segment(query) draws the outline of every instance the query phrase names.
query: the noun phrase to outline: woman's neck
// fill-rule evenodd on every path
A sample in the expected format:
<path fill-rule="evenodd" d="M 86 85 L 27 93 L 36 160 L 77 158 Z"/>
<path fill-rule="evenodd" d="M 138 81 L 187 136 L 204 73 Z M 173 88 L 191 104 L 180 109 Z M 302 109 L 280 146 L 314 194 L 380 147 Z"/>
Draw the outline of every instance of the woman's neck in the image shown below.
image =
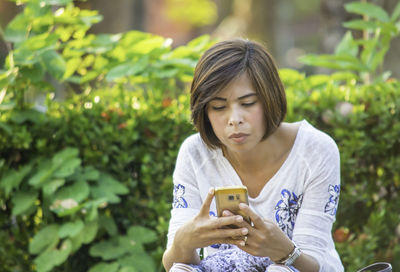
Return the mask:
<path fill-rule="evenodd" d="M 262 141 L 253 149 L 247 152 L 232 152 L 223 147 L 223 154 L 237 171 L 243 173 L 256 173 L 271 165 L 279 164 L 286 159 L 294 143 L 299 125 L 282 123 L 275 132 L 266 139 Z"/>

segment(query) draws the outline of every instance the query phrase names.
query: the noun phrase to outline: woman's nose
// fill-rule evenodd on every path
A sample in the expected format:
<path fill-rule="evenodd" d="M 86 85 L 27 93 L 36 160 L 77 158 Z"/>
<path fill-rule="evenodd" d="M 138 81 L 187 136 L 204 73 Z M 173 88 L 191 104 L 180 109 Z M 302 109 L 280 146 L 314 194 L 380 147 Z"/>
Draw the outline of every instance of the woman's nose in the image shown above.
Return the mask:
<path fill-rule="evenodd" d="M 230 126 L 237 126 L 243 123 L 243 117 L 241 112 L 240 109 L 233 107 L 231 111 L 230 110 L 229 120 L 228 122 Z"/>

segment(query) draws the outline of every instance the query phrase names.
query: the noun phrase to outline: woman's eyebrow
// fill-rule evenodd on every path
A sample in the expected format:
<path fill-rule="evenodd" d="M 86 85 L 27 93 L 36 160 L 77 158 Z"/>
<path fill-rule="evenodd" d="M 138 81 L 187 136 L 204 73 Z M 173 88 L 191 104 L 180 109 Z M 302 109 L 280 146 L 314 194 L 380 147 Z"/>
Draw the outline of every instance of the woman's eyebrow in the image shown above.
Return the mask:
<path fill-rule="evenodd" d="M 248 94 L 247 94 L 237 98 L 237 100 L 242 100 L 249 97 L 253 96 L 257 96 L 257 93 L 250 93 Z M 213 98 L 210 100 L 212 101 L 216 100 L 221 101 L 227 101 L 227 99 L 225 98 L 219 97 L 217 96 Z"/>
<path fill-rule="evenodd" d="M 257 93 L 251 93 L 247 94 L 238 98 L 238 100 L 240 100 L 253 96 L 257 96 Z"/>

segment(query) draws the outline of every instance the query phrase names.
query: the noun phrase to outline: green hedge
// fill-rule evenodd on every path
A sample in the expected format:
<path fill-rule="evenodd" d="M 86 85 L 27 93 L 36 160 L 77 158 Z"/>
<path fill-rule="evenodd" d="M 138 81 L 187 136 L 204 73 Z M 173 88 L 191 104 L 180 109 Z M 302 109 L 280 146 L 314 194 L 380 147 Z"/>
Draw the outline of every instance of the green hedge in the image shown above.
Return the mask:
<path fill-rule="evenodd" d="M 5 31 L 6 38 L 15 45 L 0 73 L 0 219 L 0 271 L 162 271 L 161 258 L 164 249 L 172 197 L 172 173 L 178 149 L 182 141 L 194 131 L 189 121 L 188 84 L 198 57 L 212 42 L 206 37 L 201 37 L 184 46 L 172 50 L 168 45 L 168 39 L 136 31 L 112 35 L 95 35 L 86 33 L 91 24 L 101 19 L 95 11 L 78 10 L 69 0 L 52 0 L 43 5 L 34 0 L 27 3 L 21 16 L 17 16 Z M 280 69 L 287 92 L 289 106 L 287 121 L 307 120 L 333 137 L 337 142 L 341 153 L 342 191 L 334 232 L 336 245 L 348 272 L 376 261 L 390 261 L 396 270 L 400 268 L 399 224 L 400 220 L 400 139 L 399 135 L 400 83 L 379 69 L 392 38 L 399 34 L 400 4 L 390 17 L 373 4 L 353 3 L 346 7 L 353 12 L 370 14 L 370 23 L 352 23 L 353 27 L 373 29 L 376 34 L 368 41 L 360 41 L 347 34 L 333 56 L 305 56 L 302 60 L 308 64 L 339 69 L 333 74 L 307 76 L 294 70 Z M 46 100 L 39 105 L 34 105 L 42 96 Z M 59 99 L 60 94 L 66 94 L 66 99 Z"/>
<path fill-rule="evenodd" d="M 399 256 L 400 252 L 400 223 L 400 200 L 398 196 L 400 188 L 400 98 L 399 94 L 400 82 L 394 79 L 388 81 L 365 85 L 359 85 L 349 82 L 341 84 L 332 79 L 338 75 L 326 76 L 312 76 L 306 77 L 293 70 L 280 70 L 287 89 L 289 104 L 291 108 L 287 119 L 293 121 L 304 118 L 333 137 L 338 145 L 341 157 L 341 193 L 337 221 L 334 226 L 334 237 L 337 248 L 347 271 L 354 271 L 374 261 L 388 261 L 392 263 L 395 271 L 400 267 L 400 261 L 394 256 Z"/>
<path fill-rule="evenodd" d="M 141 271 L 155 271 L 155 263 L 141 249 L 122 244 L 127 234 L 133 245 L 142 239 L 152 243 L 148 246 L 155 259 L 159 262 L 164 244 L 171 203 L 171 172 L 174 166 L 177 150 L 184 137 L 194 131 L 188 121 L 186 101 L 183 97 L 181 102 L 146 98 L 135 93 L 126 93 L 122 96 L 98 93 L 64 103 L 50 102 L 46 115 L 30 110 L 19 114 L 29 118 L 17 118 L 11 112 L 3 113 L 4 123 L 10 132 L 2 135 L 1 140 L 6 143 L 12 142 L 18 131 L 25 131 L 17 141 L 23 145 L 8 145 L 2 148 L 2 161 L 1 200 L 5 209 L 1 216 L 1 221 L 4 228 L 1 249 L 4 253 L 1 258 L 2 271 L 12 271 L 16 265 L 23 271 L 31 271 L 31 263 L 36 263 L 38 271 L 49 271 L 59 258 L 63 264 L 58 271 L 88 271 L 101 257 L 108 262 L 118 261 L 121 266 L 134 267 Z M 49 250 L 56 248 L 60 250 L 66 246 L 66 256 Z M 10 255 L 9 248 L 20 249 Z M 109 267 L 92 271 L 114 270 Z M 34 121 L 30 120 L 36 114 L 40 116 Z M 46 248 L 51 254 L 41 253 Z M 149 229 L 137 229 L 139 225 Z M 72 245 L 68 248 L 70 240 Z"/>

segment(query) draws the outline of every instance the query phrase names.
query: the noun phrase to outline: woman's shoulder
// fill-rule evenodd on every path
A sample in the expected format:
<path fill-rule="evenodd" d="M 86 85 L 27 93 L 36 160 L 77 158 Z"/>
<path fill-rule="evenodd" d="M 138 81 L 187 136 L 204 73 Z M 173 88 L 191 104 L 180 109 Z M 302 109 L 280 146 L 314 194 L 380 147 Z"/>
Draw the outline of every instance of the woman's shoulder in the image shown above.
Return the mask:
<path fill-rule="evenodd" d="M 212 156 L 214 152 L 208 148 L 202 139 L 200 135 L 200 133 L 196 133 L 189 136 L 185 139 L 181 145 L 180 149 L 180 153 L 184 153 L 189 155 L 192 156 L 198 157 L 199 156 L 203 157 L 206 156 Z"/>
<path fill-rule="evenodd" d="M 322 155 L 332 155 L 336 156 L 339 151 L 336 143 L 334 139 L 329 135 L 325 132 L 315 127 L 311 124 L 304 120 L 303 119 L 299 130 L 301 145 L 303 148 L 303 152 L 307 154 L 312 154 L 321 156 Z"/>

